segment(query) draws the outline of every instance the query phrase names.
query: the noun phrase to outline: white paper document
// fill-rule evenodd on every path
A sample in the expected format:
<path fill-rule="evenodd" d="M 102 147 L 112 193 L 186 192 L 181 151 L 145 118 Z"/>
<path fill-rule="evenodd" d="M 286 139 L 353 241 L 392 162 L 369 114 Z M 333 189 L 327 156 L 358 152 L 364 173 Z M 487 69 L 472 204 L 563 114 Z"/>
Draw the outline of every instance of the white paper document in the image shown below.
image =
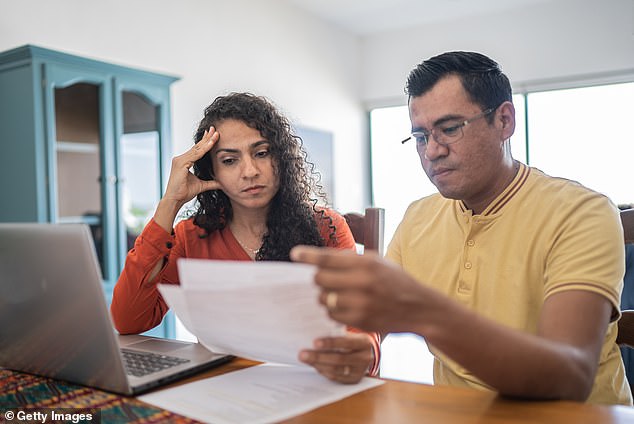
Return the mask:
<path fill-rule="evenodd" d="M 328 380 L 309 368 L 274 364 L 265 364 L 249 368 L 140 396 L 139 399 L 150 404 L 205 422 L 220 424 L 238 423 L 244 424 L 274 423 L 309 411 L 326 404 L 331 403 L 351 395 L 384 384 L 382 380 L 366 377 L 357 384 L 351 385 L 341 384 Z"/>
<path fill-rule="evenodd" d="M 304 365 L 297 359 L 301 349 L 312 348 L 315 338 L 345 334 L 345 327 L 329 318 L 325 309 L 318 301 L 318 289 L 313 282 L 315 267 L 311 265 L 286 262 L 255 262 L 190 259 L 179 259 L 178 266 L 180 285 L 159 285 L 160 293 L 188 330 L 197 337 L 204 346 L 215 352 L 226 353 L 254 360 L 287 364 Z"/>

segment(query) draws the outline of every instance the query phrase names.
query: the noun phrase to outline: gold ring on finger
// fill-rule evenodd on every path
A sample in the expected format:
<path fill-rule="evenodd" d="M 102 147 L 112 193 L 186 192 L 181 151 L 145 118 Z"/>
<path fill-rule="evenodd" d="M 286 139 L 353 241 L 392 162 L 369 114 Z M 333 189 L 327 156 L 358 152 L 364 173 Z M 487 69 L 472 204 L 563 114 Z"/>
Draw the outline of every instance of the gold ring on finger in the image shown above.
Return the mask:
<path fill-rule="evenodd" d="M 338 295 L 335 291 L 331 291 L 327 293 L 326 298 L 326 305 L 329 310 L 335 310 L 337 307 Z"/>

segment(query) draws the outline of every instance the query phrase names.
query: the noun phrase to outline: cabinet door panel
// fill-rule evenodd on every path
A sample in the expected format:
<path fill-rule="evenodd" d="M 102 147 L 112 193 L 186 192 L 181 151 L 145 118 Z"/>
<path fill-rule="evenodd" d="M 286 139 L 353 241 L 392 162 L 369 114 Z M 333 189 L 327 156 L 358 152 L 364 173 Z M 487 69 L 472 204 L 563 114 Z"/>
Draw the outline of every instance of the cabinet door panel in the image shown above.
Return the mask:
<path fill-rule="evenodd" d="M 117 187 L 117 196 L 119 200 L 119 249 L 122 254 L 120 262 L 123 267 L 126 252 L 133 247 L 136 238 L 153 215 L 163 192 L 163 183 L 167 176 L 166 160 L 172 159 L 165 147 L 169 136 L 168 117 L 169 94 L 165 87 L 156 87 L 131 79 L 117 78 L 114 83 L 114 96 L 117 113 L 115 117 L 115 134 L 117 149 L 116 157 L 118 182 Z M 168 314 L 161 325 L 148 333 L 155 336 L 174 337 L 174 318 L 172 314 Z"/>
<path fill-rule="evenodd" d="M 125 245 L 125 250 L 131 249 L 136 238 L 153 215 L 161 195 L 160 181 L 161 177 L 160 164 L 159 132 L 157 106 L 147 102 L 142 96 L 125 90 L 122 94 L 123 106 L 123 131 L 118 143 L 119 149 L 118 161 L 119 173 L 119 190 L 121 198 L 121 216 L 123 217 L 126 236 Z"/>
<path fill-rule="evenodd" d="M 108 211 L 108 205 L 116 203 L 113 184 L 115 180 L 112 158 L 107 155 L 108 146 L 112 146 L 112 131 L 106 123 L 111 121 L 111 82 L 106 74 L 92 73 L 83 69 L 47 64 L 44 69 L 44 102 L 47 119 L 46 141 L 49 175 L 49 209 L 51 222 L 78 222 L 90 225 L 104 280 L 113 281 L 117 275 L 116 234 L 114 215 Z"/>
<path fill-rule="evenodd" d="M 66 87 L 54 89 L 55 117 L 56 138 L 55 142 L 57 179 L 56 190 L 57 217 L 60 221 L 75 222 L 82 222 L 84 217 L 90 217 L 93 223 L 101 219 L 102 212 L 100 178 L 102 174 L 101 165 L 101 158 L 99 110 L 99 86 L 89 83 L 77 83 Z"/>

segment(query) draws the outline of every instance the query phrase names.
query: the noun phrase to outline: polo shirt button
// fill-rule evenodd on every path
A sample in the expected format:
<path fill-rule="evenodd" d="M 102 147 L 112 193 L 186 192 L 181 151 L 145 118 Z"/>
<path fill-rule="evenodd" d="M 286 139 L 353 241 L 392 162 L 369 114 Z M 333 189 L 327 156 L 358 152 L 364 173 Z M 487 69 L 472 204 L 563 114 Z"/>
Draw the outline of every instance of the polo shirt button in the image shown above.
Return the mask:
<path fill-rule="evenodd" d="M 169 249 L 171 249 L 173 246 L 172 242 L 166 242 L 166 247 Z"/>
<path fill-rule="evenodd" d="M 472 267 L 472 263 L 470 262 L 466 262 L 464 265 L 465 268 L 467 269 L 471 269 Z"/>
<path fill-rule="evenodd" d="M 471 239 L 467 241 L 467 245 L 469 246 L 473 246 L 475 245 L 475 241 Z"/>

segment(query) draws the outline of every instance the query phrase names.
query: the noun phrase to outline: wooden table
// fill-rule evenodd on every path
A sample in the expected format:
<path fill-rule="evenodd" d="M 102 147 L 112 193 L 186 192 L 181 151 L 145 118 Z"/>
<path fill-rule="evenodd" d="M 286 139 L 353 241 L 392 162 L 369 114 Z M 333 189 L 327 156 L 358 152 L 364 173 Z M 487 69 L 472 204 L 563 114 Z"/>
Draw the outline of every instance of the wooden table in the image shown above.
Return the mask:
<path fill-rule="evenodd" d="M 427 423 L 474 424 L 503 423 L 586 424 L 617 424 L 634 423 L 634 408 L 621 406 L 601 406 L 563 401 L 541 402 L 511 400 L 498 397 L 495 393 L 471 389 L 427 385 L 389 380 L 385 384 L 365 391 L 286 421 L 284 423 L 345 424 L 361 423 L 366 424 Z M 229 363 L 200 375 L 186 380 L 188 382 L 240 369 L 258 364 L 259 363 L 238 358 Z"/>

